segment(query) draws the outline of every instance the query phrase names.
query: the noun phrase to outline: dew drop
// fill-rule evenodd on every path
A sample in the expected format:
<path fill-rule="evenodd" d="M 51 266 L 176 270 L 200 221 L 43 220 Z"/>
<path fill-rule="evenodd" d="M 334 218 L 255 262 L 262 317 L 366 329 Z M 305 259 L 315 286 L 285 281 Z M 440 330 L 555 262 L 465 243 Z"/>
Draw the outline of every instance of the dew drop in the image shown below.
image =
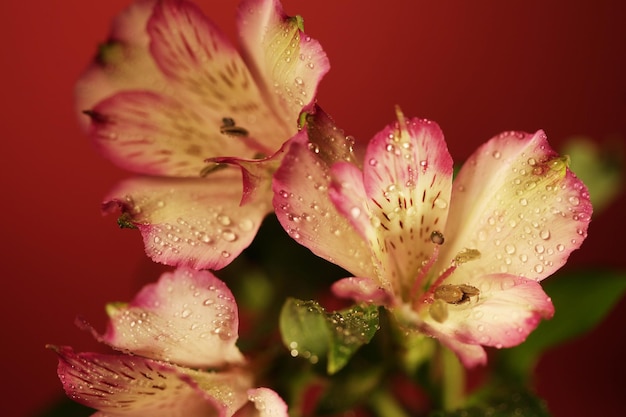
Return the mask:
<path fill-rule="evenodd" d="M 577 206 L 580 204 L 580 201 L 578 197 L 576 196 L 570 196 L 568 200 L 572 205 Z"/>
<path fill-rule="evenodd" d="M 235 233 L 229 230 L 225 230 L 222 234 L 222 238 L 228 242 L 234 242 L 238 237 Z"/>
<path fill-rule="evenodd" d="M 511 244 L 507 244 L 505 247 L 505 249 L 506 253 L 510 255 L 515 253 L 516 249 L 516 247 L 515 246 Z"/>
<path fill-rule="evenodd" d="M 217 216 L 217 219 L 219 223 L 225 226 L 227 226 L 231 224 L 231 220 L 229 216 L 222 214 Z"/>
<path fill-rule="evenodd" d="M 351 209 L 350 213 L 353 218 L 356 219 L 360 216 L 361 212 L 361 210 L 360 208 L 355 206 Z"/>
<path fill-rule="evenodd" d="M 181 314 L 181 317 L 184 318 L 188 318 L 191 314 L 191 310 L 189 309 L 184 309 Z"/>
<path fill-rule="evenodd" d="M 231 256 L 230 252 L 226 251 L 222 251 L 221 255 L 222 255 L 223 258 L 229 258 Z"/>
<path fill-rule="evenodd" d="M 434 205 L 439 208 L 444 209 L 448 207 L 448 202 L 440 197 L 439 197 L 434 200 Z"/>
<path fill-rule="evenodd" d="M 535 272 L 540 273 L 541 273 L 545 270 L 544 269 L 543 265 L 539 264 L 536 264 L 534 268 Z"/>
<path fill-rule="evenodd" d="M 378 165 L 378 161 L 374 158 L 370 158 L 368 162 L 370 166 L 374 167 Z"/>
<path fill-rule="evenodd" d="M 539 254 L 540 254 L 544 253 L 545 249 L 543 245 L 539 244 L 538 243 L 535 247 L 535 252 Z"/>
<path fill-rule="evenodd" d="M 540 235 L 541 239 L 546 240 L 550 239 L 550 237 L 551 235 L 549 230 L 542 230 L 540 233 Z"/>
<path fill-rule="evenodd" d="M 526 198 L 521 198 L 519 201 L 519 203 L 523 206 L 527 206 L 528 204 L 528 202 Z"/>
<path fill-rule="evenodd" d="M 501 153 L 500 152 L 496 150 L 497 151 L 493 151 L 492 154 L 493 158 L 498 159 L 500 159 L 501 155 Z"/>

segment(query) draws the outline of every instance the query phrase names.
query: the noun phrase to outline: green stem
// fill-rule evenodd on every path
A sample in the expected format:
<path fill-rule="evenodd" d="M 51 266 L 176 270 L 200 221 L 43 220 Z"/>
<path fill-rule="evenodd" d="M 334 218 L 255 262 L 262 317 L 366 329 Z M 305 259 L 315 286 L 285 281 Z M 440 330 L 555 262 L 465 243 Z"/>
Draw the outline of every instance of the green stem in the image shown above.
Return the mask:
<path fill-rule="evenodd" d="M 442 392 L 442 405 L 444 410 L 451 411 L 461 407 L 465 401 L 465 370 L 455 354 L 449 349 L 443 348 L 441 351 L 441 359 L 443 371 Z"/>
<path fill-rule="evenodd" d="M 382 389 L 374 392 L 369 399 L 369 404 L 378 416 L 391 417 L 410 417 L 410 416 L 387 390 Z"/>

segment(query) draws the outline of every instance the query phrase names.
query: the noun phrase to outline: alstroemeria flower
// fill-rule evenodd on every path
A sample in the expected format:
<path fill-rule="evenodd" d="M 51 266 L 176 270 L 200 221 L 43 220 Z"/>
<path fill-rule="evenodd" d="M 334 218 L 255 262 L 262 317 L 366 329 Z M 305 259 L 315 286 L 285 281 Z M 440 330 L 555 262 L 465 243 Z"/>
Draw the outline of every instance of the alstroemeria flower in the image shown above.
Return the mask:
<path fill-rule="evenodd" d="M 333 289 L 337 295 L 386 306 L 406 326 L 435 337 L 454 351 L 467 367 L 487 362 L 483 346 L 508 347 L 521 343 L 543 318 L 552 317 L 553 305 L 538 283 L 563 265 L 571 252 L 580 246 L 585 237 L 592 210 L 586 188 L 567 167 L 567 161 L 549 147 L 544 133 L 505 132 L 479 147 L 465 164 L 453 182 L 453 163 L 440 129 L 434 122 L 418 119 L 406 119 L 398 111 L 398 121 L 379 132 L 368 144 L 364 155 L 358 156 L 346 148 L 344 136 L 321 114 L 309 119 L 310 128 L 296 136 L 274 180 L 274 202 L 279 220 L 290 235 L 318 255 L 339 265 L 355 276 L 334 283 Z"/>
<path fill-rule="evenodd" d="M 183 0 L 138 0 L 114 21 L 109 41 L 101 47 L 95 61 L 77 83 L 77 109 L 85 114 L 82 120 L 97 149 L 119 166 L 145 176 L 130 179 L 120 184 L 105 198 L 104 211 L 122 211 L 121 224 L 140 229 L 147 253 L 154 260 L 165 264 L 217 269 L 226 265 L 252 241 L 264 216 L 272 209 L 270 179 L 275 163 L 272 158 L 286 141 L 297 132 L 299 112 L 311 109 L 318 83 L 330 67 L 320 44 L 302 32 L 302 19 L 286 16 L 278 0 L 243 0 L 237 13 L 241 48 L 239 52 L 195 4 Z M 245 184 L 246 192 L 242 200 L 242 178 L 238 163 L 259 165 L 259 179 Z"/>
<path fill-rule="evenodd" d="M 69 398 L 100 411 L 93 416 L 103 417 L 156 416 L 287 416 L 286 404 L 275 392 L 266 388 L 252 388 L 252 374 L 244 367 L 245 360 L 236 346 L 238 323 L 237 307 L 232 294 L 225 284 L 208 271 L 181 268 L 173 272 L 163 274 L 157 283 L 145 286 L 130 304 L 109 305 L 110 320 L 106 333 L 101 336 L 94 333 L 98 339 L 125 353 L 118 354 L 76 353 L 69 347 L 54 347 L 59 356 L 58 374 Z"/>

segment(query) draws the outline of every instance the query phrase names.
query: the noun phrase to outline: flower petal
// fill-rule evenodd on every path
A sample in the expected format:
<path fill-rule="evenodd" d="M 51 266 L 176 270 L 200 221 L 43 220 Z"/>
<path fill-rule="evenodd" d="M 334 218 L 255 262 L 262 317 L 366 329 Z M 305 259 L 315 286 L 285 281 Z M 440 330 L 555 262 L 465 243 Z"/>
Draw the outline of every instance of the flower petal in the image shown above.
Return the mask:
<path fill-rule="evenodd" d="M 156 284 L 146 285 L 129 305 L 110 305 L 108 309 L 110 321 L 102 340 L 113 347 L 130 353 L 194 368 L 218 367 L 230 363 L 243 363 L 243 356 L 235 345 L 238 335 L 238 317 L 237 306 L 232 294 L 225 284 L 208 271 L 197 271 L 187 268 L 180 268 L 170 273 L 164 273 Z"/>
<path fill-rule="evenodd" d="M 298 115 L 302 105 L 295 114 L 283 114 L 279 112 L 273 112 L 238 52 L 213 23 L 206 18 L 195 4 L 185 1 L 158 2 L 147 27 L 151 38 L 150 49 L 158 65 L 177 89 L 177 93 L 184 95 L 187 105 L 220 120 L 224 118 L 233 120 L 237 127 L 245 129 L 230 140 L 242 140 L 241 136 L 249 136 L 242 141 L 249 142 L 255 139 L 260 152 L 270 156 L 291 136 L 296 132 Z M 227 148 L 221 152 L 204 155 L 208 157 L 223 156 L 252 157 L 250 154 L 230 153 Z M 219 128 L 219 123 L 207 127 Z"/>
<path fill-rule="evenodd" d="M 287 406 L 277 393 L 270 389 L 266 388 L 258 388 L 254 389 L 248 390 L 248 398 L 250 402 L 235 413 L 234 417 L 288 417 Z"/>
<path fill-rule="evenodd" d="M 446 304 L 447 317 L 441 324 L 427 314 L 423 315 L 425 324 L 431 329 L 432 335 L 444 339 L 453 339 L 462 344 L 493 346 L 498 348 L 515 346 L 523 342 L 539 323 L 541 318 L 551 318 L 554 313 L 554 308 L 550 299 L 536 280 L 505 274 L 492 274 L 472 278 L 471 285 L 479 289 L 480 294 L 461 304 Z M 465 349 L 461 346 L 457 347 L 449 343 L 447 344 L 460 355 L 464 362 L 470 360 L 463 358 Z"/>
<path fill-rule="evenodd" d="M 217 415 L 222 416 L 231 415 L 246 402 L 245 391 L 250 387 L 251 379 L 242 373 L 215 373 L 201 372 L 139 357 L 124 355 L 106 355 L 94 353 L 76 353 L 69 347 L 55 348 L 59 356 L 58 374 L 68 396 L 78 402 L 101 411 L 98 415 L 113 417 L 174 416 Z"/>
<path fill-rule="evenodd" d="M 89 133 L 101 152 L 118 165 L 134 172 L 157 175 L 199 177 L 206 166 L 205 160 L 210 156 L 221 155 L 235 155 L 251 157 L 262 149 L 247 138 L 239 139 L 222 134 L 219 127 L 222 122 L 222 114 L 208 111 L 197 112 L 203 108 L 195 108 L 174 98 L 150 92 L 130 91 L 117 94 L 99 103 L 88 112 L 92 120 L 92 126 Z"/>
<path fill-rule="evenodd" d="M 75 87 L 75 99 L 77 112 L 80 113 L 80 122 L 86 129 L 90 124 L 90 119 L 81 113 L 92 108 L 100 101 L 122 90 L 131 89 L 147 90 L 161 92 L 167 89 L 168 82 L 156 65 L 148 49 L 150 39 L 146 30 L 146 25 L 154 6 L 155 0 L 136 0 L 114 19 L 107 41 L 99 46 L 96 57 L 86 71 L 82 74 Z"/>
<path fill-rule="evenodd" d="M 279 119 L 288 126 L 295 127 L 298 116 L 303 109 L 308 111 L 312 110 L 318 84 L 330 67 L 327 57 L 319 43 L 303 32 L 302 17 L 289 17 L 284 13 L 281 3 L 277 0 L 243 0 L 239 7 L 238 16 L 238 24 L 244 56 L 253 70 L 257 80 L 267 94 L 267 98 Z"/>
<path fill-rule="evenodd" d="M 482 256 L 458 269 L 453 275 L 454 283 L 469 283 L 477 275 L 506 272 L 538 280 L 545 278 L 563 265 L 571 252 L 580 246 L 586 235 L 592 209 L 586 188 L 567 167 L 567 162 L 549 147 L 544 133 L 540 131 L 533 135 L 517 132 L 507 132 L 491 140 L 477 150 L 463 167 L 454 183 L 450 216 L 445 235 L 450 238 L 442 248 L 440 256 L 441 265 L 445 265 L 465 248 L 477 249 Z"/>
<path fill-rule="evenodd" d="M 330 200 L 328 194 L 330 182 L 329 168 L 321 156 L 321 147 L 310 146 L 308 129 L 304 129 L 290 141 L 290 148 L 280 167 L 274 176 L 273 185 L 274 196 L 273 203 L 278 220 L 290 236 L 319 256 L 342 267 L 356 275 L 365 276 L 376 276 L 371 260 L 370 251 L 365 242 L 356 232 L 347 220 L 337 210 Z M 345 143 L 345 136 L 329 124 L 329 119 L 324 119 L 325 126 L 319 126 L 311 131 L 315 136 L 310 139 L 317 144 L 318 135 L 324 133 L 334 138 L 337 143 Z"/>
<path fill-rule="evenodd" d="M 338 209 L 369 242 L 382 265 L 384 272 L 380 278 L 380 285 L 385 288 L 394 287 L 394 294 L 404 294 L 413 287 L 419 270 L 432 254 L 431 234 L 435 231 L 441 231 L 445 228 L 452 181 L 452 161 L 440 129 L 435 123 L 419 119 L 404 120 L 402 114 L 398 113 L 398 122 L 388 126 L 374 137 L 367 148 L 361 181 L 355 167 L 345 163 L 335 164 L 332 169 L 333 181 L 330 191 L 331 199 Z"/>
<path fill-rule="evenodd" d="M 105 213 L 120 209 L 125 219 L 141 231 L 147 255 L 157 262 L 175 266 L 187 266 L 197 269 L 219 269 L 227 265 L 251 243 L 265 215 L 270 211 L 269 193 L 258 193 L 256 199 L 243 206 L 239 205 L 241 197 L 241 176 L 238 169 L 225 169 L 214 173 L 208 178 L 196 179 L 134 178 L 120 183 L 107 197 L 103 206 Z"/>
<path fill-rule="evenodd" d="M 339 280 L 332 284 L 332 292 L 339 297 L 352 299 L 357 302 L 363 302 L 372 304 L 388 306 L 392 304 L 393 298 L 390 294 L 380 287 L 374 279 L 363 277 L 350 277 Z"/>

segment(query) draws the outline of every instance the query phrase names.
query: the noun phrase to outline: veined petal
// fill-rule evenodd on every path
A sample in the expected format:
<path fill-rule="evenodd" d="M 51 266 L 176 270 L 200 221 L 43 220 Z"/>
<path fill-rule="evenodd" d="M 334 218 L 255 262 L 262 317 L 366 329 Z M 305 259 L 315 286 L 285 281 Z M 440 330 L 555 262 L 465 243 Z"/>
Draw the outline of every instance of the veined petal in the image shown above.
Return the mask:
<path fill-rule="evenodd" d="M 214 373 L 196 371 L 157 361 L 129 355 L 106 355 L 94 353 L 76 353 L 69 347 L 54 348 L 59 356 L 58 374 L 68 396 L 78 402 L 101 411 L 96 416 L 119 417 L 141 417 L 149 415 L 157 417 L 194 416 L 207 415 L 230 416 L 247 401 L 246 390 L 250 388 L 252 378 L 240 372 Z"/>
<path fill-rule="evenodd" d="M 539 131 L 533 135 L 517 132 L 508 132 L 494 138 L 478 149 L 465 164 L 455 180 L 450 215 L 445 235 L 450 238 L 442 248 L 439 260 L 443 266 L 465 248 L 477 249 L 482 255 L 456 271 L 451 278 L 457 284 L 471 282 L 475 276 L 503 272 L 539 280 L 547 277 L 563 265 L 571 252 L 579 247 L 586 236 L 592 209 L 586 188 L 567 167 L 567 161 L 551 149 L 543 132 Z"/>
<path fill-rule="evenodd" d="M 409 290 L 414 286 L 419 270 L 432 253 L 431 234 L 435 231 L 443 231 L 445 227 L 451 190 L 452 174 L 452 161 L 439 127 L 433 122 L 417 119 L 406 120 L 398 111 L 398 122 L 387 127 L 374 137 L 367 148 L 363 170 L 363 180 L 359 180 L 355 169 L 347 164 L 334 164 L 332 172 L 334 178 L 330 195 L 333 202 L 370 244 L 381 263 L 384 272 L 380 277 L 382 287 L 394 286 L 394 293 L 407 295 Z"/>
<path fill-rule="evenodd" d="M 253 70 L 257 81 L 263 88 L 279 120 L 288 127 L 295 128 L 298 116 L 302 110 L 312 110 L 318 84 L 329 69 L 328 59 L 319 43 L 303 32 L 302 17 L 289 17 L 284 13 L 281 3 L 277 0 L 243 0 L 238 10 L 238 26 L 245 59 Z"/>
<path fill-rule="evenodd" d="M 259 193 L 256 199 L 245 205 L 240 205 L 241 193 L 241 176 L 239 170 L 227 168 L 211 174 L 209 178 L 192 179 L 134 178 L 121 182 L 106 198 L 102 208 L 107 212 L 121 210 L 125 219 L 141 231 L 147 254 L 157 262 L 175 266 L 187 266 L 197 269 L 219 269 L 227 265 L 251 243 L 264 217 L 271 210 L 270 193 Z"/>
<path fill-rule="evenodd" d="M 348 220 L 338 212 L 328 195 L 328 188 L 330 184 L 329 168 L 319 155 L 319 148 L 310 145 L 307 130 L 303 130 L 290 141 L 290 148 L 280 167 L 274 176 L 273 185 L 274 196 L 273 203 L 278 220 L 290 236 L 319 256 L 342 267 L 356 275 L 363 276 L 376 276 L 372 262 L 370 249 L 350 224 Z M 336 136 L 338 141 L 344 141 L 346 137 L 330 129 L 327 134 Z"/>
<path fill-rule="evenodd" d="M 277 393 L 270 389 L 266 388 L 259 388 L 248 390 L 248 395 L 249 403 L 247 404 L 235 413 L 234 417 L 288 417 L 287 406 Z"/>
<path fill-rule="evenodd" d="M 162 73 L 155 63 L 148 49 L 150 39 L 146 30 L 146 25 L 155 4 L 155 0 L 134 0 L 132 4 L 115 18 L 112 24 L 108 40 L 100 45 L 93 61 L 86 71 L 82 74 L 75 87 L 75 96 L 76 110 L 80 115 L 79 120 L 86 129 L 90 124 L 90 119 L 81 112 L 92 108 L 100 101 L 122 90 L 148 90 L 156 92 L 163 92 L 171 89 Z"/>
<path fill-rule="evenodd" d="M 554 313 L 554 308 L 550 299 L 545 293 L 538 282 L 532 279 L 505 274 L 493 274 L 473 277 L 471 285 L 479 289 L 480 294 L 461 304 L 446 304 L 447 310 L 447 318 L 441 323 L 436 321 L 429 314 L 423 314 L 424 322 L 441 337 L 472 345 L 494 346 L 499 348 L 516 346 L 525 340 L 528 335 L 536 328 L 541 318 L 551 318 Z"/>
<path fill-rule="evenodd" d="M 129 170 L 145 174 L 175 176 L 198 177 L 206 165 L 205 161 L 208 157 L 218 155 L 235 155 L 251 157 L 261 148 L 247 138 L 235 138 L 222 134 L 219 128 L 222 116 L 213 112 L 197 113 L 198 109 L 171 97 L 151 92 L 127 91 L 113 96 L 101 102 L 88 112 L 92 120 L 90 134 L 100 151 L 118 165 Z"/>
<path fill-rule="evenodd" d="M 220 367 L 230 363 L 242 363 L 244 358 L 235 344 L 238 336 L 238 311 L 233 295 L 223 282 L 208 271 L 198 271 L 187 268 L 180 268 L 170 273 L 164 273 L 156 284 L 146 285 L 128 305 L 109 305 L 108 310 L 110 321 L 102 340 L 113 347 L 134 354 L 194 368 Z"/>
<path fill-rule="evenodd" d="M 242 136 L 246 136 L 244 143 L 256 140 L 258 150 L 267 155 L 273 154 L 296 130 L 297 113 L 287 118 L 291 123 L 286 125 L 283 118 L 277 118 L 268 105 L 246 65 L 237 51 L 220 31 L 206 18 L 195 4 L 183 0 L 159 2 L 155 7 L 154 12 L 148 23 L 148 31 L 151 38 L 150 49 L 158 65 L 172 83 L 179 87 L 179 92 L 190 107 L 198 107 L 200 112 L 209 114 L 218 120 L 227 119 L 234 121 L 238 128 L 236 137 L 230 140 L 242 140 Z M 252 157 L 241 153 L 230 154 L 227 148 L 218 153 L 208 154 L 204 157 L 225 156 Z M 221 126 L 219 122 L 208 125 L 217 129 Z"/>

